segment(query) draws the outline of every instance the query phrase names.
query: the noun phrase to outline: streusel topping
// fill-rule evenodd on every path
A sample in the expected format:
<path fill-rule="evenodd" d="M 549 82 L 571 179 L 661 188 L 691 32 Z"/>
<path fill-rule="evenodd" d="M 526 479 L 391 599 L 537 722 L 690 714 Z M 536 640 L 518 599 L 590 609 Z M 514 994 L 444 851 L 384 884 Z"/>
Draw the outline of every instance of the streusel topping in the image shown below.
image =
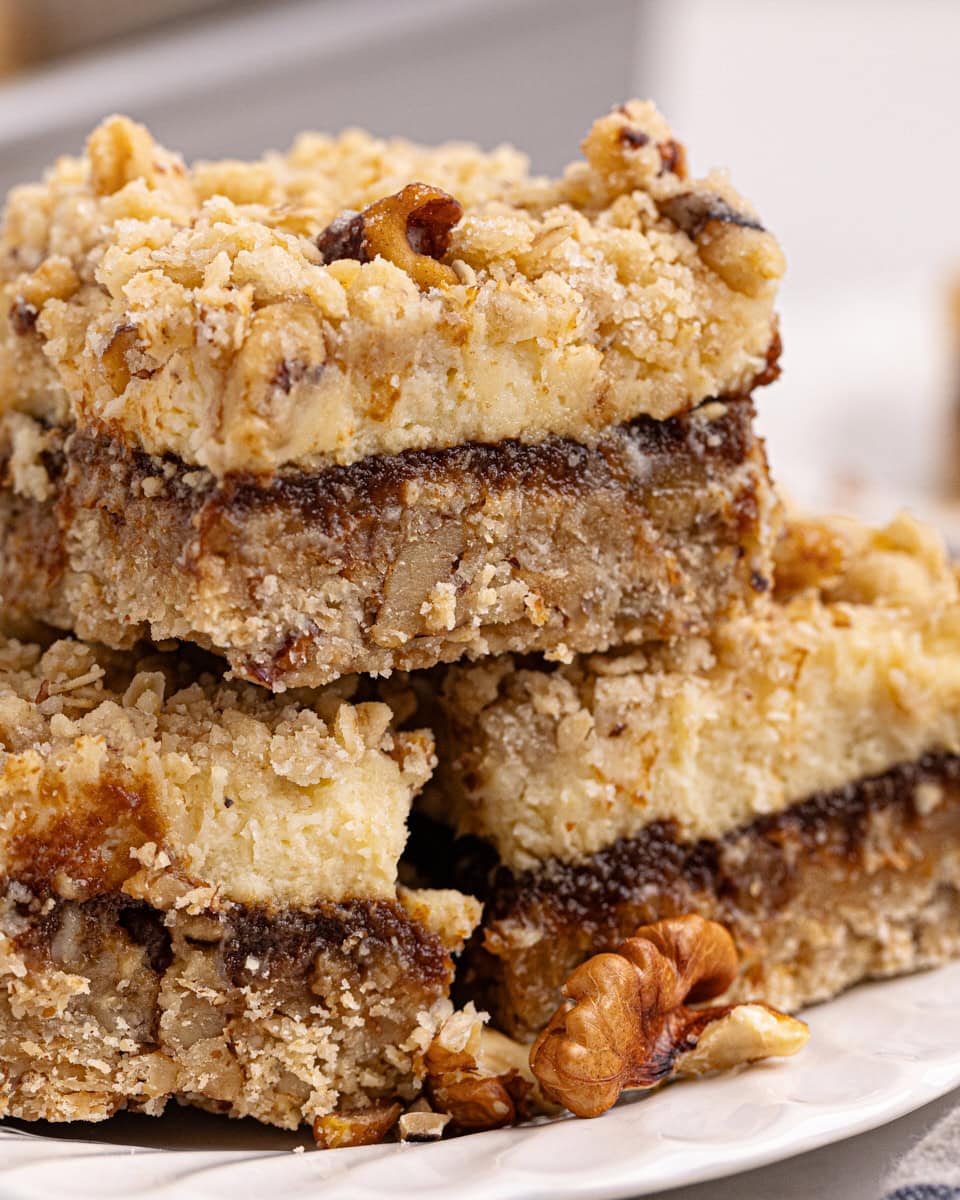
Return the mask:
<path fill-rule="evenodd" d="M 111 117 L 92 133 L 84 157 L 60 159 L 43 182 L 12 191 L 0 240 L 0 394 L 3 404 L 61 424 L 100 427 L 148 454 L 172 454 L 220 474 L 350 462 L 374 454 L 510 438 L 536 441 L 551 433 L 588 439 L 600 428 L 644 413 L 663 419 L 711 397 L 741 393 L 769 377 L 777 343 L 773 303 L 784 261 L 777 243 L 721 174 L 690 182 L 682 148 L 652 104 L 632 102 L 595 122 L 583 145 L 585 157 L 557 180 L 531 177 L 524 156 L 506 147 L 487 153 L 460 143 L 430 149 L 353 130 L 334 138 L 305 133 L 286 154 L 269 154 L 257 162 L 200 162 L 189 168 L 128 118 Z"/>

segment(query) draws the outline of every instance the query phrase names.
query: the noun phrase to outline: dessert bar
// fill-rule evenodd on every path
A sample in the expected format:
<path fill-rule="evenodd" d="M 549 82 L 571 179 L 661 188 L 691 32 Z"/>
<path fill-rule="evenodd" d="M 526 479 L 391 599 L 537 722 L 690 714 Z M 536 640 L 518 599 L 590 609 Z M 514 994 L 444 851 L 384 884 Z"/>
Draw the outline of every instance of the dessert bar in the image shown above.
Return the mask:
<path fill-rule="evenodd" d="M 336 691 L 278 699 L 251 685 L 226 683 L 170 654 L 137 660 L 66 640 L 46 648 L 7 640 L 0 648 L 0 734 L 4 746 L 0 803 L 0 1113 L 29 1119 L 98 1120 L 124 1108 L 158 1114 L 170 1098 L 291 1128 L 332 1114 L 415 1097 L 425 1073 L 424 1053 L 452 1010 L 448 997 L 455 952 L 480 915 L 476 902 L 457 893 L 398 890 L 397 871 L 411 798 L 431 772 L 432 740 L 427 732 L 394 733 L 386 705 L 351 702 Z"/>
<path fill-rule="evenodd" d="M 141 638 L 189 640 L 225 656 L 238 675 L 274 688 L 322 684 L 342 674 L 407 669 L 508 650 L 568 653 L 698 630 L 745 606 L 767 585 L 774 507 L 762 447 L 751 432 L 751 390 L 775 377 L 780 346 L 773 306 L 784 261 L 776 241 L 721 174 L 689 180 L 684 151 L 652 105 L 633 102 L 596 121 L 583 144 L 585 158 L 555 180 L 531 176 L 522 155 L 454 144 L 430 149 L 351 132 L 334 139 L 311 135 L 262 161 L 198 163 L 189 169 L 130 120 L 112 117 L 92 134 L 83 158 L 61 158 L 43 183 L 13 190 L 0 237 L 0 355 L 3 599 L 34 617 L 120 648 Z"/>

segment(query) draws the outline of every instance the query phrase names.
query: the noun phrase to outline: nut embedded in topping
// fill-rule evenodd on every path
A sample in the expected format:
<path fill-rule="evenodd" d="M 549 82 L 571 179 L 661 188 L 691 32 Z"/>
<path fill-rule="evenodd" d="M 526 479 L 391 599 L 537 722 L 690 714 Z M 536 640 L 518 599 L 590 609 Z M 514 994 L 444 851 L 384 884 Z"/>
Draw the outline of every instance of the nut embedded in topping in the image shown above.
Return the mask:
<path fill-rule="evenodd" d="M 349 209 L 332 221 L 317 237 L 316 243 L 326 265 L 344 259 L 354 259 L 361 262 L 368 261 L 364 246 L 364 220 L 362 214 Z"/>
<path fill-rule="evenodd" d="M 681 180 L 686 179 L 688 171 L 686 149 L 683 143 L 671 138 L 657 143 L 662 165 L 659 175 L 670 174 L 676 175 Z"/>
<path fill-rule="evenodd" d="M 457 283 L 458 278 L 452 267 L 440 261 L 448 249 L 451 230 L 462 217 L 462 207 L 456 199 L 440 189 L 415 181 L 398 192 L 374 202 L 360 213 L 347 212 L 336 218 L 317 238 L 317 245 L 326 264 L 346 257 L 366 262 L 379 255 L 408 273 L 421 289 Z"/>
<path fill-rule="evenodd" d="M 696 244 L 701 259 L 733 290 L 749 296 L 757 296 L 767 281 L 780 278 L 785 268 L 783 255 L 776 241 L 755 217 L 734 208 L 721 196 L 708 192 L 685 192 L 659 202 L 659 211 L 688 235 Z"/>
<path fill-rule="evenodd" d="M 422 183 L 411 183 L 395 194 L 375 202 L 364 210 L 364 239 L 371 258 L 379 254 L 407 272 L 422 289 L 457 283 L 458 279 L 452 267 L 439 261 L 448 248 L 450 231 L 462 216 L 462 205 L 446 192 Z"/>
<path fill-rule="evenodd" d="M 600 953 L 573 971 L 562 992 L 569 1001 L 554 1013 L 530 1051 L 530 1065 L 545 1094 L 584 1118 L 609 1110 L 624 1090 L 653 1087 L 675 1073 L 695 1074 L 769 1056 L 795 1054 L 808 1039 L 807 1025 L 761 1004 L 694 1008 L 688 1006 L 721 995 L 736 979 L 739 962 L 731 936 L 723 927 L 693 914 L 642 927 L 613 953 Z"/>
<path fill-rule="evenodd" d="M 20 336 L 24 336 L 32 332 L 36 325 L 39 313 L 37 308 L 32 304 L 26 301 L 22 296 L 18 296 L 9 309 L 9 317 L 14 333 Z"/>
<path fill-rule="evenodd" d="M 683 192 L 659 203 L 660 212 L 675 224 L 694 240 L 698 239 L 710 222 L 719 222 L 749 229 L 763 231 L 763 225 L 749 214 L 737 211 L 721 196 L 707 192 Z"/>
<path fill-rule="evenodd" d="M 100 350 L 99 355 L 105 373 L 109 379 L 115 395 L 122 395 L 132 378 L 147 379 L 153 374 L 153 368 L 146 365 L 146 359 L 140 347 L 138 327 L 134 324 L 127 321 L 114 327 L 109 338 Z"/>

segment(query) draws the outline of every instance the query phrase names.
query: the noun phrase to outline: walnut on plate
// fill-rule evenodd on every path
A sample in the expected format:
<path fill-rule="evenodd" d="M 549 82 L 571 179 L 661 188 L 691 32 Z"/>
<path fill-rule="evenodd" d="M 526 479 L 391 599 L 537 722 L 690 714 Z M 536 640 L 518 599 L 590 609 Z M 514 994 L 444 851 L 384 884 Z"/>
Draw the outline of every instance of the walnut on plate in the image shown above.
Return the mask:
<path fill-rule="evenodd" d="M 433 1142 L 441 1140 L 451 1120 L 450 1115 L 435 1110 L 423 1096 L 410 1105 L 399 1119 L 397 1127 L 400 1141 L 405 1143 L 410 1142 Z"/>
<path fill-rule="evenodd" d="M 536 1082 L 529 1067 L 527 1048 L 495 1030 L 484 1027 L 482 1018 L 470 1006 L 465 1010 L 455 1013 L 441 1027 L 424 1057 L 427 1070 L 426 1091 L 434 1108 L 449 1115 L 454 1126 L 461 1131 L 498 1128 L 516 1123 L 543 1109 Z"/>
<path fill-rule="evenodd" d="M 380 1144 L 395 1125 L 403 1112 L 401 1104 L 385 1102 L 354 1111 L 336 1112 L 318 1117 L 313 1121 L 313 1135 L 319 1149 L 332 1149 Z"/>
<path fill-rule="evenodd" d="M 806 1042 L 809 1032 L 805 1023 L 759 1003 L 693 1008 L 722 994 L 737 977 L 738 959 L 733 940 L 723 926 L 692 914 L 641 927 L 614 952 L 597 954 L 574 970 L 562 991 L 568 1000 L 556 1011 L 530 1050 L 530 1066 L 545 1095 L 581 1117 L 594 1117 L 611 1108 L 624 1090 L 651 1088 L 673 1075 L 705 1073 L 771 1056 L 794 1055 Z"/>

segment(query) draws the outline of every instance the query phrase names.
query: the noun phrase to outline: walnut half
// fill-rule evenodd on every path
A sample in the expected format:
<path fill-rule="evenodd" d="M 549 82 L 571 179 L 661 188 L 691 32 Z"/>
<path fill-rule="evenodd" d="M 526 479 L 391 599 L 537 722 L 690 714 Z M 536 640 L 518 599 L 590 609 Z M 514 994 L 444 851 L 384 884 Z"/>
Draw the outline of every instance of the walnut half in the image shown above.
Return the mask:
<path fill-rule="evenodd" d="M 650 1088 L 675 1074 L 697 1074 L 767 1057 L 795 1054 L 808 1039 L 808 1026 L 763 1004 L 690 1007 L 722 994 L 737 977 L 738 958 L 731 936 L 721 925 L 690 914 L 640 928 L 613 953 L 599 953 L 574 970 L 562 991 L 568 1000 L 554 1014 L 530 1051 L 530 1065 L 546 1096 L 582 1117 L 593 1117 L 611 1108 L 624 1090 Z"/>

